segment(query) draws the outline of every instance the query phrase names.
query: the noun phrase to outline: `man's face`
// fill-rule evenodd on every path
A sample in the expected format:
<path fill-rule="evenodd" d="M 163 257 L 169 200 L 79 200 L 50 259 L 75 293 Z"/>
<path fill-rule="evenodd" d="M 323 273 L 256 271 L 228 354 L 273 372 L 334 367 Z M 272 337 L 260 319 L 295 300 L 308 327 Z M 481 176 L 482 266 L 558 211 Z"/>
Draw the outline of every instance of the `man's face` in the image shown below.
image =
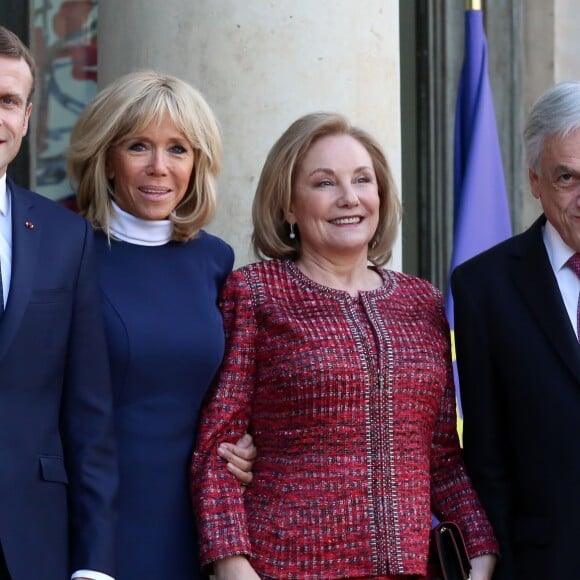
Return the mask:
<path fill-rule="evenodd" d="M 529 177 L 532 193 L 540 202 L 547 219 L 556 229 L 566 244 L 576 251 L 580 253 L 580 128 L 566 136 L 557 135 L 549 137 L 545 140 L 540 160 L 540 169 L 538 174 L 530 168 Z"/>
<path fill-rule="evenodd" d="M 32 106 L 27 100 L 32 86 L 32 75 L 28 66 L 24 60 L 0 55 L 0 176 L 4 175 L 10 162 L 15 158 L 20 148 L 23 137 L 26 135 Z"/>

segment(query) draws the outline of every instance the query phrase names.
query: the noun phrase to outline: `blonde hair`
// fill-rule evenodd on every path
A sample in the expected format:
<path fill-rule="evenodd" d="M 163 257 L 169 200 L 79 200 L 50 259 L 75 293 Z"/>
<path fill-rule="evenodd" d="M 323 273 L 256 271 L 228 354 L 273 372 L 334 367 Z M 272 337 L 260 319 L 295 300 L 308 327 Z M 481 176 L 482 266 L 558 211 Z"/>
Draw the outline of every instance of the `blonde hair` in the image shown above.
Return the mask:
<path fill-rule="evenodd" d="M 187 83 L 175 77 L 150 71 L 139 71 L 122 76 L 98 93 L 81 114 L 72 132 L 70 145 L 67 151 L 67 168 L 70 181 L 77 194 L 79 210 L 96 229 L 101 229 L 110 236 L 109 224 L 112 212 L 113 185 L 107 177 L 107 157 L 112 148 L 122 141 L 135 135 L 151 124 L 160 121 L 166 113 L 194 149 L 194 167 L 188 189 L 182 200 L 169 217 L 174 224 L 173 240 L 186 241 L 196 236 L 200 228 L 210 222 L 216 210 L 216 179 L 220 169 L 222 148 L 220 133 L 217 122 L 209 106 L 201 94 Z"/>
<path fill-rule="evenodd" d="M 341 114 L 320 112 L 306 115 L 298 119 L 283 133 L 270 150 L 262 170 L 252 206 L 253 227 L 252 242 L 255 253 L 262 258 L 286 258 L 297 259 L 300 254 L 300 238 L 290 239 L 288 225 L 284 217 L 290 208 L 293 185 L 298 170 L 305 156 L 315 142 L 326 136 L 349 135 L 364 146 L 371 158 L 376 176 L 380 201 L 379 220 L 376 232 L 368 247 L 368 259 L 378 266 L 384 265 L 390 259 L 402 211 L 391 171 L 383 150 L 376 140 L 364 130 L 354 126 Z"/>

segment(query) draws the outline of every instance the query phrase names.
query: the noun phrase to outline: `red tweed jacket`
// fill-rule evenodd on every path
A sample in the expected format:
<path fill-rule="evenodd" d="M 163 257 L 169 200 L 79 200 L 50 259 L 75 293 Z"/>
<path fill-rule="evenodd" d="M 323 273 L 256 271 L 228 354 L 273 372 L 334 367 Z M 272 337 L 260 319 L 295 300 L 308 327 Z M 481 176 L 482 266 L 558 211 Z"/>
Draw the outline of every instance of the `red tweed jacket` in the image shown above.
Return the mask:
<path fill-rule="evenodd" d="M 466 475 L 458 442 L 448 329 L 440 293 L 429 283 L 408 275 L 380 269 L 384 285 L 353 298 L 347 293 L 320 286 L 303 275 L 291 261 L 271 260 L 247 266 L 231 274 L 221 294 L 226 336 L 225 360 L 203 411 L 192 467 L 192 494 L 198 523 L 203 564 L 234 554 L 246 554 L 257 572 L 266 578 L 391 577 L 426 573 L 431 509 L 442 519 L 452 519 L 461 526 L 471 556 L 498 551 L 493 532 Z M 244 494 L 216 453 L 218 442 L 234 441 L 248 429 L 253 433 L 258 452 L 253 481 Z"/>

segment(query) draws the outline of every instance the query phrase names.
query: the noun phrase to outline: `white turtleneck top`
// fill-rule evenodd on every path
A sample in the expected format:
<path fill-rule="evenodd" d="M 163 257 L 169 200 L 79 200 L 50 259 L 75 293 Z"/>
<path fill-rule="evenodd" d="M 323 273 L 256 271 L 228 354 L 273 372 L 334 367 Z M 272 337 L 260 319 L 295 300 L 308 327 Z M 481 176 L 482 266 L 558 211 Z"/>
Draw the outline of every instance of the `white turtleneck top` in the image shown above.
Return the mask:
<path fill-rule="evenodd" d="M 111 234 L 115 239 L 138 245 L 147 246 L 157 246 L 166 244 L 170 241 L 173 231 L 173 223 L 169 220 L 146 220 L 137 217 L 123 210 L 113 201 L 112 203 L 114 211 L 111 217 L 110 226 L 109 226 Z"/>

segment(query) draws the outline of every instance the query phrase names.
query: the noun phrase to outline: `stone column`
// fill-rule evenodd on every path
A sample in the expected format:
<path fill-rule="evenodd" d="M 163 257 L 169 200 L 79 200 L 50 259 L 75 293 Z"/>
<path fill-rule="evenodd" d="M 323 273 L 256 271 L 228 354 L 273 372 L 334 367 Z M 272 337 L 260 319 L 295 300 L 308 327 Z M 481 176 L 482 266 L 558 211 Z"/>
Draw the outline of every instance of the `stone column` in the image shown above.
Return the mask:
<path fill-rule="evenodd" d="M 101 86 L 121 74 L 140 68 L 152 68 L 180 76 L 194 85 L 205 95 L 220 121 L 224 138 L 224 162 L 219 191 L 219 215 L 210 229 L 232 244 L 236 252 L 238 266 L 254 260 L 250 247 L 251 219 L 251 202 L 261 167 L 269 148 L 287 126 L 300 115 L 317 110 L 339 111 L 374 134 L 385 148 L 400 189 L 399 13 L 397 0 L 253 0 L 246 2 L 234 0 L 99 0 L 99 77 Z M 399 241 L 391 267 L 401 269 L 401 250 Z"/>

